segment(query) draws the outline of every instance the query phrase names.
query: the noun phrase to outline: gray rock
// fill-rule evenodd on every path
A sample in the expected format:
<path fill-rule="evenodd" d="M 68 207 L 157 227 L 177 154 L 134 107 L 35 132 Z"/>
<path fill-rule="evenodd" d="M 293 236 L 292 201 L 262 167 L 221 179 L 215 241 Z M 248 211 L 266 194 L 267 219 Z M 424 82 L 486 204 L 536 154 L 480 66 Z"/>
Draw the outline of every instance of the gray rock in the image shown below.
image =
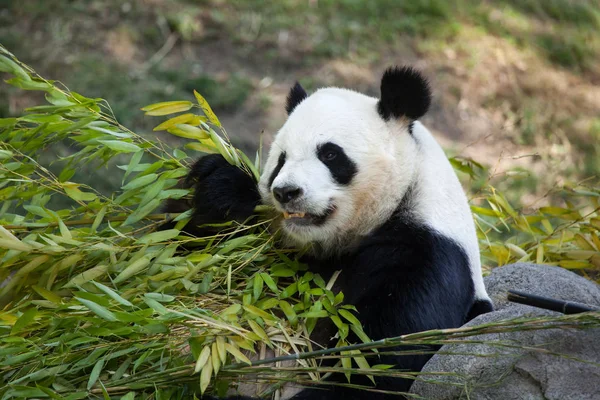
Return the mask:
<path fill-rule="evenodd" d="M 533 294 L 549 297 L 561 300 L 575 301 L 581 303 L 592 305 L 600 305 L 600 286 L 572 272 L 560 267 L 522 263 L 518 263 L 496 268 L 485 279 L 486 288 L 492 299 L 496 310 L 500 310 L 516 305 L 506 300 L 506 294 L 508 290 L 513 289 L 519 290 Z"/>
<path fill-rule="evenodd" d="M 466 399 L 475 400 L 558 399 L 600 399 L 600 329 L 579 330 L 575 329 L 551 329 L 481 335 L 468 339 L 488 342 L 444 346 L 426 365 L 422 371 L 430 373 L 452 373 L 453 375 L 424 376 L 412 385 L 411 392 L 427 399 L 445 400 Z M 495 269 L 485 280 L 487 289 L 496 306 L 496 311 L 478 317 L 464 326 L 473 326 L 491 322 L 524 317 L 561 315 L 552 311 L 506 302 L 506 290 L 513 289 L 549 297 L 600 306 L 600 286 L 562 268 L 549 266 L 528 264 L 514 264 Z"/>

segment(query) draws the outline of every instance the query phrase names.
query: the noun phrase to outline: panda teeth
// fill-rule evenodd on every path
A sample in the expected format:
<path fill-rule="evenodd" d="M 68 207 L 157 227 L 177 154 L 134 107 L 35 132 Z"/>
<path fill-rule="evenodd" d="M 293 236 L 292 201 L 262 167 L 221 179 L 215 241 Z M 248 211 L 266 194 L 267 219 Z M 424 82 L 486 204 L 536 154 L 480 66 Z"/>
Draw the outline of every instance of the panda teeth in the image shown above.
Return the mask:
<path fill-rule="evenodd" d="M 302 212 L 297 213 L 293 213 L 283 212 L 284 219 L 299 218 L 304 218 L 306 213 Z"/>

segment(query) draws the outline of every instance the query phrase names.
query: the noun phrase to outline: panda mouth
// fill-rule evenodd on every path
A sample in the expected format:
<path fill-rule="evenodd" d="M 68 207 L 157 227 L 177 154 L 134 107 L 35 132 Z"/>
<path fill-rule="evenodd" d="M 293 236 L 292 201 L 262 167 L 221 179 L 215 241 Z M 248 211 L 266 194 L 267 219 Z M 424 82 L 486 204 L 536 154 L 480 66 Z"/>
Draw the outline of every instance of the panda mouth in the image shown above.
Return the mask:
<path fill-rule="evenodd" d="M 283 211 L 283 217 L 286 223 L 292 225 L 302 226 L 317 225 L 321 225 L 333 214 L 335 210 L 335 206 L 331 206 L 322 214 L 313 214 L 305 212 L 293 212 Z"/>

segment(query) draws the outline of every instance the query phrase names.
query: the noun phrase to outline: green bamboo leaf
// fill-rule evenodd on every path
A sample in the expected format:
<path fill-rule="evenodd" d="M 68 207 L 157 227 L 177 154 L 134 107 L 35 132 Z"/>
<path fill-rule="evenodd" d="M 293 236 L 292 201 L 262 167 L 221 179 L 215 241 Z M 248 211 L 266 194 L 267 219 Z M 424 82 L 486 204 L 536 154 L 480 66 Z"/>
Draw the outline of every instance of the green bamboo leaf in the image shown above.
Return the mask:
<path fill-rule="evenodd" d="M 350 322 L 350 323 L 359 327 L 363 326 L 362 325 L 358 319 L 351 313 L 348 311 L 344 309 L 339 309 L 338 311 L 340 315 Z"/>
<path fill-rule="evenodd" d="M 126 220 L 123 224 L 124 226 L 129 225 L 135 223 L 139 221 L 149 214 L 159 206 L 160 206 L 160 200 L 156 199 L 153 199 L 143 206 L 135 210 Z"/>
<path fill-rule="evenodd" d="M 119 283 L 124 281 L 146 269 L 150 262 L 150 258 L 143 256 L 125 268 L 124 270 L 120 272 L 114 280 L 114 284 Z"/>
<path fill-rule="evenodd" d="M 37 308 L 30 308 L 21 315 L 17 320 L 13 326 L 11 330 L 11 335 L 17 334 L 25 329 L 29 325 L 33 322 L 38 313 Z"/>
<path fill-rule="evenodd" d="M 118 321 L 117 317 L 110 311 L 104 307 L 92 301 L 79 297 L 74 297 L 76 299 L 93 312 L 100 317 L 109 321 Z"/>
<path fill-rule="evenodd" d="M 14 78 L 4 81 L 21 89 L 28 90 L 39 90 L 48 91 L 53 90 L 52 81 L 47 81 L 33 80 L 28 77 L 28 79 Z"/>
<path fill-rule="evenodd" d="M 138 238 L 138 243 L 145 244 L 163 242 L 167 241 L 176 237 L 180 234 L 180 231 L 176 229 L 171 229 L 155 232 L 145 235 L 139 239 Z"/>
<path fill-rule="evenodd" d="M 169 294 L 150 292 L 152 293 L 146 293 L 143 295 L 147 298 L 153 299 L 159 302 L 164 303 L 169 303 L 175 300 L 175 296 L 167 295 Z"/>
<path fill-rule="evenodd" d="M 21 79 L 26 81 L 31 79 L 28 73 L 23 69 L 15 62 L 9 58 L 4 56 L 0 56 L 0 71 L 10 73 L 16 76 Z"/>
<path fill-rule="evenodd" d="M 269 274 L 262 272 L 260 274 L 264 282 L 269 288 L 273 293 L 278 294 L 279 290 L 275 282 Z"/>
<path fill-rule="evenodd" d="M 340 354 L 342 355 L 341 359 L 342 367 L 347 370 L 350 370 L 352 367 L 352 362 L 348 352 L 341 352 Z M 350 383 L 351 381 L 351 372 L 349 371 L 344 373 L 348 382 Z"/>
<path fill-rule="evenodd" d="M 87 385 L 87 390 L 90 390 L 94 385 L 98 379 L 102 370 L 104 366 L 104 359 L 101 359 L 96 362 L 90 374 Z"/>
<path fill-rule="evenodd" d="M 103 144 L 107 147 L 113 150 L 124 153 L 128 153 L 137 152 L 141 150 L 141 148 L 135 144 L 119 140 L 98 140 L 98 142 Z"/>
<path fill-rule="evenodd" d="M 263 280 L 260 274 L 255 274 L 253 281 L 253 294 L 255 299 L 257 300 L 259 299 L 263 289 Z"/>
<path fill-rule="evenodd" d="M 108 270 L 108 266 L 106 265 L 100 264 L 81 273 L 73 277 L 68 283 L 63 286 L 65 288 L 69 288 L 79 286 L 96 279 L 106 274 Z"/>
<path fill-rule="evenodd" d="M 86 192 L 82 192 L 79 188 L 80 185 L 72 182 L 64 182 L 62 186 L 68 196 L 74 200 L 88 202 L 93 201 L 98 197 L 94 193 Z"/>
<path fill-rule="evenodd" d="M 137 177 L 131 181 L 121 188 L 121 189 L 126 190 L 130 190 L 139 188 L 147 185 L 155 181 L 158 177 L 159 176 L 155 173 L 151 173 L 149 174 Z"/>
<path fill-rule="evenodd" d="M 133 304 L 127 300 L 120 296 L 120 295 L 110 288 L 98 282 L 93 281 L 95 282 L 92 282 L 96 287 L 105 293 L 114 300 L 118 302 L 120 304 L 125 305 L 123 306 L 133 307 Z"/>
<path fill-rule="evenodd" d="M 296 326 L 298 322 L 298 318 L 292 306 L 287 302 L 283 300 L 279 300 L 279 305 L 281 309 L 284 313 L 291 324 L 294 328 Z"/>

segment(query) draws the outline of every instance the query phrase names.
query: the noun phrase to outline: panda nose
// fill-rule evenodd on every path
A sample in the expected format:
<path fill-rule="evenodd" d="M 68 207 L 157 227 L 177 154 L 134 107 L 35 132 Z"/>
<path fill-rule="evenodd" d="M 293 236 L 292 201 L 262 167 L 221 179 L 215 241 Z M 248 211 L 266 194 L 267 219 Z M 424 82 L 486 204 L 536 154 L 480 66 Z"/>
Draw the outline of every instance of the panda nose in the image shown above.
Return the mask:
<path fill-rule="evenodd" d="M 284 186 L 282 187 L 274 187 L 272 191 L 275 198 L 279 203 L 284 204 L 288 203 L 288 202 L 297 198 L 304 192 L 301 188 L 294 186 Z"/>

